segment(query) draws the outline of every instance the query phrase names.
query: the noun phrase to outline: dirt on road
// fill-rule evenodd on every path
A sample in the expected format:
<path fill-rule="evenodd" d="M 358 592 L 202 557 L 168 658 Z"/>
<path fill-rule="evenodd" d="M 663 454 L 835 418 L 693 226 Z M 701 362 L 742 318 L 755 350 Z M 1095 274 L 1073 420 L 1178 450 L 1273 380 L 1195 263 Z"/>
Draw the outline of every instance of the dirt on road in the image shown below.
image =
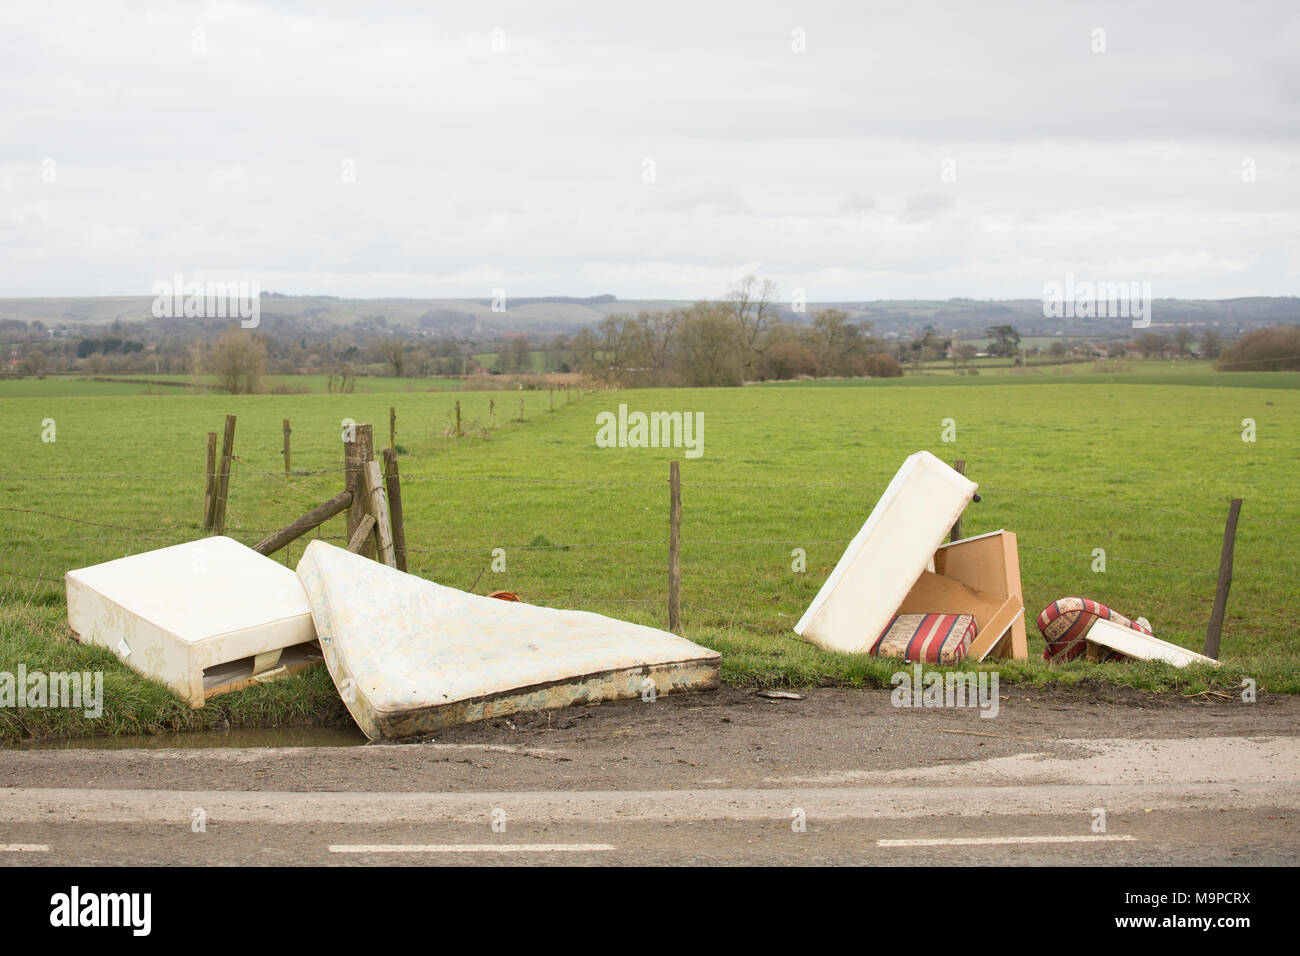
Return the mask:
<path fill-rule="evenodd" d="M 1210 698 L 1175 699 L 1110 687 L 1079 692 L 1026 690 L 1008 684 L 1000 689 L 998 716 L 983 719 L 978 709 L 895 708 L 888 690 L 814 689 L 802 691 L 803 699 L 766 699 L 750 689 L 726 688 L 710 693 L 618 702 L 500 718 L 448 730 L 431 740 L 411 744 L 220 749 L 0 750 L 0 787 L 169 788 L 217 790 L 404 792 L 431 791 L 767 787 L 815 782 L 831 785 L 882 772 L 938 768 L 1019 755 L 1022 760 L 1086 759 L 1091 739 L 1170 741 L 1191 738 L 1224 738 L 1224 748 L 1300 733 L 1300 699 L 1267 694 L 1254 703 Z M 1179 760 L 1177 747 L 1156 745 L 1152 757 Z"/>

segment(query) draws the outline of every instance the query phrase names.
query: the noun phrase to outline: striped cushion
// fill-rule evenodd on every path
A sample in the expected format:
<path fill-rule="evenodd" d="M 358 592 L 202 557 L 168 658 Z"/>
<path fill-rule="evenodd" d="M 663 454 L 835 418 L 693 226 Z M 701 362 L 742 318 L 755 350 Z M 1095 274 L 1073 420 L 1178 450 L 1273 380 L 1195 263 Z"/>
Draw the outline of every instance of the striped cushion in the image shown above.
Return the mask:
<path fill-rule="evenodd" d="M 1151 631 L 1098 602 L 1083 598 L 1069 597 L 1054 602 L 1043 610 L 1038 617 L 1037 625 L 1048 644 L 1043 655 L 1044 660 L 1068 661 L 1078 657 L 1086 648 L 1086 634 L 1096 620 L 1103 619 L 1128 627 L 1150 636 Z M 1108 652 L 1102 660 L 1123 660 L 1124 656 L 1116 652 Z"/>
<path fill-rule="evenodd" d="M 895 616 L 869 651 L 872 656 L 901 657 L 909 661 L 949 664 L 955 663 L 965 657 L 977 630 L 974 616 L 967 614 L 901 614 Z"/>

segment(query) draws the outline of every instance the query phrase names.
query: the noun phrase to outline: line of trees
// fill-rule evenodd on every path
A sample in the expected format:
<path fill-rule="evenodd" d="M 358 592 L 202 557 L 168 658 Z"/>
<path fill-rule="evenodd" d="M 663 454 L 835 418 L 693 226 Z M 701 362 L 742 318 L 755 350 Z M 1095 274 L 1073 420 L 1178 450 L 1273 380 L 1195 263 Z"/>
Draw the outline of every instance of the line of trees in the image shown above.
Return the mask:
<path fill-rule="evenodd" d="M 1216 367 L 1228 371 L 1267 371 L 1300 370 L 1300 325 L 1280 325 L 1249 332 L 1222 352 Z"/>
<path fill-rule="evenodd" d="M 891 377 L 903 374 L 898 361 L 885 353 L 869 322 L 850 322 L 848 314 L 832 307 L 815 312 L 808 324 L 783 321 L 777 298 L 777 286 L 771 281 L 748 276 L 732 287 L 723 301 L 700 301 L 687 308 L 608 316 L 594 329 L 581 330 L 570 342 L 578 371 L 601 381 L 624 386 L 735 386 L 747 381 L 775 380 L 822 376 Z"/>
<path fill-rule="evenodd" d="M 76 354 L 78 358 L 85 358 L 93 354 L 101 354 L 105 355 L 118 353 L 125 354 L 137 353 L 143 351 L 145 343 L 125 339 L 109 337 L 104 339 L 86 338 L 79 341 L 76 348 Z"/>

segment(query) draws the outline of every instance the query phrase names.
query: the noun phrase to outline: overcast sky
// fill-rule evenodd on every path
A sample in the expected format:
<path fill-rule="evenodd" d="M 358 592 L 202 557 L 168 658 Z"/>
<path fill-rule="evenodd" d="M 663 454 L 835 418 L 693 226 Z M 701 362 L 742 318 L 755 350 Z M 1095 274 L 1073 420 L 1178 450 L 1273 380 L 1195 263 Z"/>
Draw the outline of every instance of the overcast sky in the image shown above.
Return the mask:
<path fill-rule="evenodd" d="M 754 271 L 814 301 L 873 298 L 1039 297 L 1047 280 L 1150 281 L 1153 296 L 1296 295 L 1300 288 L 1300 4 L 1289 2 L 950 3 L 574 2 L 270 3 L 6 0 L 0 15 L 0 296 L 145 295 L 162 278 L 244 279 L 284 293 L 460 297 L 615 294 L 627 298 L 718 298 L 736 277 Z"/>

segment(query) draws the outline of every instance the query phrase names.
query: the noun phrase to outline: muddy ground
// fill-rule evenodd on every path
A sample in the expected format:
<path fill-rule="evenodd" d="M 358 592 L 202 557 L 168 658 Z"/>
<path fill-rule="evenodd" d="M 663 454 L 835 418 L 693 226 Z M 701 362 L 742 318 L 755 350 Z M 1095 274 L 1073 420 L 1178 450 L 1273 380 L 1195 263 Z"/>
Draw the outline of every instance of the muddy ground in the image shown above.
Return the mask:
<path fill-rule="evenodd" d="M 1300 732 L 1300 698 L 1263 694 L 1255 704 L 1212 697 L 1182 699 L 1117 688 L 1038 691 L 1002 686 L 999 716 L 981 719 L 978 709 L 915 709 L 891 707 L 889 691 L 823 688 L 802 691 L 803 700 L 769 700 L 748 689 L 724 687 L 717 692 L 617 702 L 502 718 L 450 729 L 421 744 L 249 748 L 236 731 L 229 742 L 242 749 L 182 749 L 159 739 L 166 749 L 67 750 L 16 750 L 0 751 L 0 787 L 148 787 L 225 790 L 424 791 L 757 787 L 857 773 L 949 765 L 1029 752 L 1047 757 L 1084 757 L 1077 741 L 1095 738 L 1168 740 L 1198 737 L 1248 739 L 1293 736 Z M 333 729 L 330 744 L 360 738 Z M 222 743 L 221 735 L 203 735 L 201 744 Z M 301 743 L 313 744 L 310 729 Z"/>

